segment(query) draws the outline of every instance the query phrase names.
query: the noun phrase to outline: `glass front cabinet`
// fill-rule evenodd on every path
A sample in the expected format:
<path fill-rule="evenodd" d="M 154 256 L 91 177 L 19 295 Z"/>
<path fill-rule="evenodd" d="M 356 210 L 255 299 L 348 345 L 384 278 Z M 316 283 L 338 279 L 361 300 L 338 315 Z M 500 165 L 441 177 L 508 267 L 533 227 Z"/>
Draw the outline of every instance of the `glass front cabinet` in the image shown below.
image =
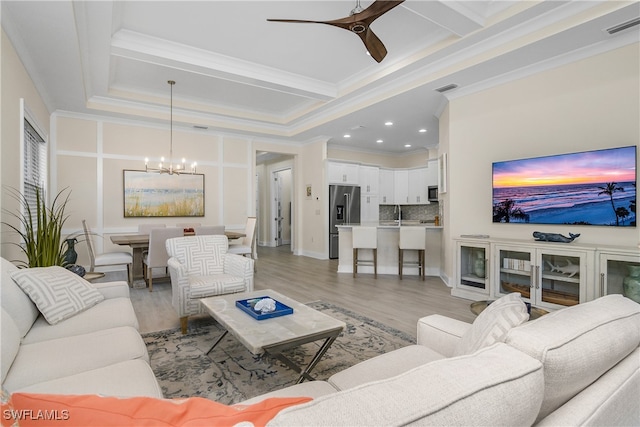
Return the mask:
<path fill-rule="evenodd" d="M 456 276 L 455 285 L 452 294 L 459 297 L 475 299 L 480 296 L 484 299 L 488 299 L 490 292 L 490 273 L 489 269 L 490 251 L 490 243 L 458 241 L 456 246 L 457 256 Z"/>
<path fill-rule="evenodd" d="M 494 269 L 494 294 L 495 298 L 514 292 L 519 292 L 527 300 L 535 306 L 546 308 L 557 308 L 574 305 L 587 300 L 586 292 L 590 259 L 588 252 L 551 248 L 530 248 L 496 244 L 495 248 Z"/>
<path fill-rule="evenodd" d="M 640 256 L 637 254 L 618 252 L 599 252 L 598 257 L 595 293 L 594 298 L 611 294 L 621 294 L 639 303 L 640 303 Z"/>

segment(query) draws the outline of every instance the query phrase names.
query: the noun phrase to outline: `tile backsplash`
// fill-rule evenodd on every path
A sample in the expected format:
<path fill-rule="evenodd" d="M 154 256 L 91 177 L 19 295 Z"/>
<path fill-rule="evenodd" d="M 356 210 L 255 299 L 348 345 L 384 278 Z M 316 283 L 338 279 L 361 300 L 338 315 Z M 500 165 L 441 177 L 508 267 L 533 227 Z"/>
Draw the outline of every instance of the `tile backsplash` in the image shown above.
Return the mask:
<path fill-rule="evenodd" d="M 435 216 L 439 214 L 439 203 L 432 203 L 425 205 L 401 205 L 402 219 L 409 220 L 434 220 Z M 384 221 L 398 219 L 398 214 L 397 205 L 379 205 L 379 220 Z"/>

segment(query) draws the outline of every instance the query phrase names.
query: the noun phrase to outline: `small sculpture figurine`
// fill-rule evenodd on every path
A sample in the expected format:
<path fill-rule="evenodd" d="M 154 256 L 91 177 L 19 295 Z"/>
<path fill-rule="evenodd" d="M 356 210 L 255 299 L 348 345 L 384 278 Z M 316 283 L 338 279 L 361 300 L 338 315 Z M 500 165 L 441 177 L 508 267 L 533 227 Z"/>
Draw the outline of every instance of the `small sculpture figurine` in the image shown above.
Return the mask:
<path fill-rule="evenodd" d="M 259 311 L 263 314 L 275 311 L 276 307 L 276 301 L 270 298 L 263 298 L 255 304 L 254 309 L 255 311 Z"/>
<path fill-rule="evenodd" d="M 580 266 L 574 264 L 568 259 L 566 259 L 567 265 L 563 267 L 558 265 L 553 265 L 550 261 L 546 261 L 550 267 L 550 272 L 558 272 L 562 274 L 567 274 L 569 278 L 573 277 L 578 274 L 580 270 Z"/>
<path fill-rule="evenodd" d="M 570 238 L 557 233 L 546 233 L 537 231 L 533 231 L 533 237 L 538 241 L 546 241 L 553 242 L 570 243 L 575 239 L 581 235 L 579 234 L 569 233 Z"/>

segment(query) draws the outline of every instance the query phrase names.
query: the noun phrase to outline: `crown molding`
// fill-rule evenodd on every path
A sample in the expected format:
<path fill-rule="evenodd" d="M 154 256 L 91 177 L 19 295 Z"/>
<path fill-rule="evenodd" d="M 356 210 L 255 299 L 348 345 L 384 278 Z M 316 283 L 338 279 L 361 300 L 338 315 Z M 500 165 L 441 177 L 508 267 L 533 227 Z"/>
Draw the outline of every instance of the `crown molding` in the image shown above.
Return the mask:
<path fill-rule="evenodd" d="M 591 57 L 635 43 L 640 43 L 637 32 L 629 32 L 619 36 L 614 40 L 603 40 L 602 42 L 539 62 L 530 66 L 499 75 L 475 84 L 460 87 L 449 93 L 443 94 L 449 101 L 521 79 L 556 68 L 570 64 Z"/>
<path fill-rule="evenodd" d="M 238 59 L 185 45 L 123 29 L 112 35 L 111 48 L 112 55 L 140 61 L 149 61 L 171 67 L 183 69 L 217 78 L 233 81 L 300 96 L 327 101 L 337 97 L 337 87 L 332 84 L 243 60 Z"/>

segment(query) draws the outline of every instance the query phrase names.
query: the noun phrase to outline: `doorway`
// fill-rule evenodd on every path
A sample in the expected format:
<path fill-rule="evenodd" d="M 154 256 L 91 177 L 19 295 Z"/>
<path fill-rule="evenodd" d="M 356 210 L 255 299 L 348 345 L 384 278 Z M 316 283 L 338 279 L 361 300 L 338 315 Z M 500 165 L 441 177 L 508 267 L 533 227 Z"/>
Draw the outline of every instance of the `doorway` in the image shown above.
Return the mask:
<path fill-rule="evenodd" d="M 295 156 L 290 154 L 271 152 L 256 151 L 257 209 L 258 223 L 262 225 L 258 239 L 258 246 L 283 247 L 290 244 L 290 251 L 295 253 L 295 201 L 294 182 L 295 172 L 294 168 Z"/>
<path fill-rule="evenodd" d="M 271 209 L 272 215 L 274 219 L 273 224 L 272 236 L 274 236 L 275 246 L 290 245 L 291 241 L 292 191 L 291 178 L 292 174 L 290 168 L 279 170 L 272 172 L 272 192 L 273 196 Z"/>

